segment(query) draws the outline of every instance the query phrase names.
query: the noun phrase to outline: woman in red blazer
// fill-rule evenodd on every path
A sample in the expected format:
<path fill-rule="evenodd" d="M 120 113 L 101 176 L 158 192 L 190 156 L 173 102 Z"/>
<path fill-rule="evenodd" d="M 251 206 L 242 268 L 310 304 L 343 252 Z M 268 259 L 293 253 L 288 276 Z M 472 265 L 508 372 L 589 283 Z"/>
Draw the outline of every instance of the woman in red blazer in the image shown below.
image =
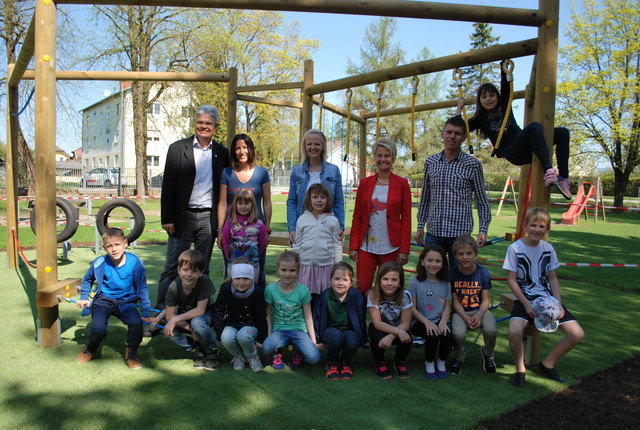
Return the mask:
<path fill-rule="evenodd" d="M 350 258 L 357 262 L 357 288 L 364 294 L 370 289 L 377 267 L 388 261 L 396 261 L 402 265 L 407 263 L 410 250 L 411 226 L 411 197 L 408 179 L 393 174 L 392 169 L 397 153 L 395 142 L 383 137 L 373 147 L 374 160 L 378 173 L 361 180 L 357 192 L 350 237 Z"/>

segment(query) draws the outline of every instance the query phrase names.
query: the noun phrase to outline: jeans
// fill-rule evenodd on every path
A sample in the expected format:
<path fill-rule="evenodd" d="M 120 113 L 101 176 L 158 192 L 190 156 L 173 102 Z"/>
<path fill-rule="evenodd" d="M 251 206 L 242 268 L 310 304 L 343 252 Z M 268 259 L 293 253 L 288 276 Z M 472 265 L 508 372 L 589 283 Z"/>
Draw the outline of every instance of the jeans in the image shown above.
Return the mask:
<path fill-rule="evenodd" d="M 457 313 L 453 313 L 452 320 L 452 332 L 455 339 L 455 343 L 454 358 L 460 362 L 464 361 L 465 356 L 464 345 L 468 328 L 466 322 Z M 484 344 L 483 353 L 489 356 L 493 355 L 496 339 L 496 331 L 497 331 L 495 318 L 489 310 L 483 316 L 481 323 L 481 327 L 484 340 Z M 476 310 L 472 311 L 466 311 L 465 314 L 469 316 L 474 315 L 479 311 Z"/>
<path fill-rule="evenodd" d="M 518 166 L 531 163 L 533 153 L 537 156 L 545 170 L 553 167 L 548 147 L 544 138 L 542 126 L 539 123 L 535 122 L 528 125 L 517 135 L 512 143 L 505 148 L 503 155 L 507 160 L 513 164 Z M 560 176 L 566 178 L 569 176 L 568 166 L 570 133 L 568 129 L 562 127 L 554 128 L 554 141 L 557 165 Z"/>
<path fill-rule="evenodd" d="M 127 331 L 126 344 L 130 348 L 136 351 L 142 340 L 143 334 L 143 323 L 136 307 L 133 303 L 126 305 L 122 311 L 119 306 L 123 304 L 122 301 L 102 296 L 93 301 L 91 308 L 92 320 L 91 328 L 89 334 L 89 349 L 93 352 L 95 352 L 104 338 L 106 337 L 107 331 L 108 320 L 111 315 L 115 316 L 127 326 Z"/>
<path fill-rule="evenodd" d="M 213 319 L 213 314 L 209 312 L 205 312 L 202 316 L 195 317 L 189 321 L 192 330 L 199 338 L 199 342 L 194 341 L 192 337 L 185 335 L 189 332 L 181 328 L 176 326 L 170 339 L 170 340 L 182 347 L 189 349 L 196 349 L 201 348 L 205 351 L 208 351 L 215 347 L 215 339 L 211 327 Z"/>
<path fill-rule="evenodd" d="M 456 238 L 457 237 L 447 237 L 435 236 L 429 233 L 426 233 L 425 240 L 425 245 L 432 245 L 436 244 L 441 246 L 445 251 L 449 260 L 449 267 L 452 268 L 457 264 L 457 259 L 456 261 L 453 248 L 453 244 Z"/>
<path fill-rule="evenodd" d="M 376 365 L 384 363 L 385 349 L 379 347 L 380 340 L 389 334 L 376 329 L 374 325 L 370 323 L 369 328 L 370 348 Z M 411 342 L 406 343 L 402 342 L 397 338 L 392 342 L 396 347 L 394 362 L 397 363 L 404 362 L 411 350 L 412 346 Z"/>
<path fill-rule="evenodd" d="M 245 326 L 239 329 L 237 329 L 231 326 L 226 326 L 221 333 L 220 341 L 226 350 L 234 356 L 243 356 L 247 358 L 257 355 L 256 341 L 258 333 L 257 327 L 249 326 Z"/>
<path fill-rule="evenodd" d="M 358 334 L 352 330 L 343 330 L 333 327 L 328 327 L 325 331 L 322 339 L 325 344 L 327 352 L 327 362 L 336 363 L 340 362 L 348 364 L 351 362 L 357 351 L 360 341 Z"/>
<path fill-rule="evenodd" d="M 421 337 L 425 340 L 424 344 L 425 354 L 425 360 L 429 362 L 433 362 L 437 354 L 438 358 L 443 361 L 445 361 L 452 350 L 455 342 L 451 331 L 444 335 L 428 335 L 425 325 L 417 320 L 410 331 L 415 335 Z"/>
<path fill-rule="evenodd" d="M 278 349 L 285 347 L 292 344 L 297 351 L 301 354 L 308 363 L 315 364 L 320 361 L 320 353 L 314 343 L 306 332 L 299 330 L 276 330 L 271 333 L 263 343 L 263 353 L 267 358 L 277 353 Z"/>
<path fill-rule="evenodd" d="M 215 238 L 212 233 L 211 220 L 211 211 L 202 211 L 196 212 L 187 210 L 183 213 L 184 217 L 181 236 L 169 236 L 167 246 L 165 265 L 158 284 L 158 291 L 156 308 L 164 309 L 166 296 L 169 286 L 177 277 L 177 271 L 178 259 L 181 253 L 189 249 L 193 243 L 196 250 L 200 251 L 204 257 L 205 265 L 204 274 L 208 274 L 212 251 Z"/>

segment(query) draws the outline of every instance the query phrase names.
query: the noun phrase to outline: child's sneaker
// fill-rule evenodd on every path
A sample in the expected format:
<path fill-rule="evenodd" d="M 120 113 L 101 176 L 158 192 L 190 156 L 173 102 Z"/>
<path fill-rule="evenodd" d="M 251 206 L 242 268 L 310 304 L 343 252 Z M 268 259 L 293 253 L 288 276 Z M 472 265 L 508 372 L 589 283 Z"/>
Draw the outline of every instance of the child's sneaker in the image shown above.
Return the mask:
<path fill-rule="evenodd" d="M 351 380 L 353 376 L 353 372 L 348 364 L 342 363 L 340 373 L 340 377 L 345 380 Z"/>
<path fill-rule="evenodd" d="M 79 353 L 76 359 L 77 364 L 81 364 L 89 362 L 93 360 L 93 354 L 90 350 L 88 345 L 86 345 Z"/>
<path fill-rule="evenodd" d="M 432 362 L 425 361 L 425 377 L 428 379 L 434 380 L 438 379 L 438 375 L 436 371 L 435 364 L 436 363 Z"/>
<path fill-rule="evenodd" d="M 138 358 L 137 351 L 131 348 L 126 348 L 125 351 L 125 356 L 124 360 L 128 367 L 135 370 L 142 369 L 143 367 L 141 363 Z"/>
<path fill-rule="evenodd" d="M 558 176 L 558 180 L 557 183 L 553 184 L 558 191 L 562 194 L 565 199 L 570 200 L 572 197 L 571 187 L 571 183 L 570 179 Z"/>
<path fill-rule="evenodd" d="M 289 364 L 290 369 L 294 370 L 297 369 L 302 366 L 303 361 L 303 357 L 297 350 L 294 356 Z"/>
<path fill-rule="evenodd" d="M 217 351 L 215 349 L 205 353 L 205 359 L 204 370 L 209 371 L 213 371 L 217 370 L 220 366 L 220 359 Z"/>
<path fill-rule="evenodd" d="M 326 375 L 329 380 L 336 381 L 340 379 L 340 372 L 339 374 L 337 363 L 327 363 L 326 368 Z"/>
<path fill-rule="evenodd" d="M 392 375 L 390 374 L 386 365 L 384 362 L 375 365 L 376 374 L 383 380 L 388 380 L 392 378 Z"/>
<path fill-rule="evenodd" d="M 394 369 L 397 375 L 400 379 L 408 379 L 409 377 L 409 373 L 406 364 L 406 362 L 395 362 L 394 365 Z"/>
<path fill-rule="evenodd" d="M 461 361 L 455 360 L 451 363 L 450 368 L 450 373 L 454 375 L 457 375 L 461 373 L 461 369 L 463 362 Z"/>
<path fill-rule="evenodd" d="M 493 355 L 487 356 L 489 355 L 485 355 L 483 348 L 481 346 L 481 354 L 483 361 L 483 369 L 485 373 L 496 373 L 496 367 L 495 360 Z"/>
<path fill-rule="evenodd" d="M 523 372 L 516 372 L 513 376 L 511 380 L 511 384 L 519 388 L 523 388 L 525 384 L 525 373 Z"/>
<path fill-rule="evenodd" d="M 248 361 L 249 366 L 253 372 L 260 372 L 263 370 L 263 366 L 260 359 L 258 355 L 256 353 L 256 355 L 248 357 L 247 361 Z"/>
<path fill-rule="evenodd" d="M 239 371 L 244 369 L 245 367 L 245 358 L 239 355 L 234 355 L 231 360 L 231 363 L 233 370 L 237 370 Z"/>
<path fill-rule="evenodd" d="M 543 375 L 552 380 L 563 383 L 565 382 L 565 378 L 559 375 L 555 368 L 549 368 L 545 366 L 542 362 L 539 362 L 537 367 L 539 372 Z"/>
<path fill-rule="evenodd" d="M 274 356 L 273 354 L 272 368 L 276 370 L 283 370 L 285 366 L 281 354 L 275 354 Z"/>
<path fill-rule="evenodd" d="M 206 359 L 205 353 L 199 350 L 195 350 L 194 353 L 194 368 L 197 369 L 205 369 Z"/>

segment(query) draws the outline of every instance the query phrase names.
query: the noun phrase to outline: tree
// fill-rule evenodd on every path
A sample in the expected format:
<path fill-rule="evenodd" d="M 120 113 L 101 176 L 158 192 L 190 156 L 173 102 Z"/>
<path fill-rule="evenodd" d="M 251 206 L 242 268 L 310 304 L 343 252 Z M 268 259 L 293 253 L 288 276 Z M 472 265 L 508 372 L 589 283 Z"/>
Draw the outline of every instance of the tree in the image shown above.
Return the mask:
<path fill-rule="evenodd" d="M 625 188 L 632 172 L 640 163 L 640 11 L 637 0 L 604 0 L 599 4 L 593 0 L 584 0 L 583 9 L 578 12 L 574 5 L 571 10 L 571 22 L 566 28 L 568 43 L 561 51 L 563 55 L 562 70 L 563 83 L 558 86 L 559 108 L 559 118 L 565 122 L 572 131 L 573 148 L 579 146 L 586 151 L 597 151 L 608 160 L 614 172 L 615 184 L 614 206 L 622 206 Z"/>

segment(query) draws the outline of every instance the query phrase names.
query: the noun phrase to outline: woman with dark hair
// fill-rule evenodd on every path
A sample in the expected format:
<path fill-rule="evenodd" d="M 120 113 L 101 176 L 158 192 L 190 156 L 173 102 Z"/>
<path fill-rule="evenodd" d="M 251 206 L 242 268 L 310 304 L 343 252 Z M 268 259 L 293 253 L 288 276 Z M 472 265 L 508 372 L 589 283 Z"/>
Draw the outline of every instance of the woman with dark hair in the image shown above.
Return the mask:
<path fill-rule="evenodd" d="M 218 205 L 218 230 L 219 236 L 228 215 L 228 210 L 235 195 L 240 191 L 246 189 L 251 191 L 254 195 L 259 218 L 265 223 L 268 233 L 271 234 L 270 223 L 272 214 L 271 191 L 270 178 L 267 170 L 255 164 L 256 156 L 255 147 L 251 138 L 246 134 L 241 133 L 234 136 L 229 148 L 231 166 L 223 170 L 220 182 L 220 197 Z M 260 275 L 258 283 L 263 287 L 265 283 L 264 270 L 265 258 L 264 253 L 260 260 Z"/>

